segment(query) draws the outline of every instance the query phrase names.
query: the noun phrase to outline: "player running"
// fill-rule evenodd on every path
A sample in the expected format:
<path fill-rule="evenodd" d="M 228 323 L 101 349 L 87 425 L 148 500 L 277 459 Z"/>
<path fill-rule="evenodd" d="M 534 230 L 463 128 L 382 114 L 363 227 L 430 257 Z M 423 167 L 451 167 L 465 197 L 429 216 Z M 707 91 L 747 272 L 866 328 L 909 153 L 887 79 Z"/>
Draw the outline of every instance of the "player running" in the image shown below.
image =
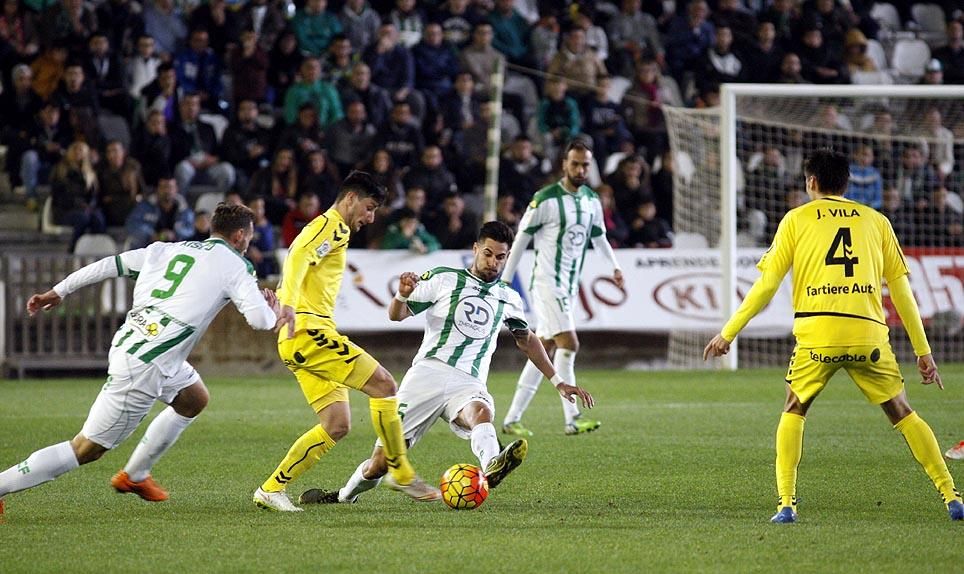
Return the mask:
<path fill-rule="evenodd" d="M 49 310 L 60 304 L 64 297 L 86 286 L 114 277 L 135 278 L 132 308 L 115 335 L 110 348 L 107 381 L 96 398 L 81 432 L 73 439 L 33 452 L 26 460 L 0 473 L 0 513 L 5 495 L 40 485 L 82 465 L 96 460 L 130 436 L 157 400 L 169 405 L 155 417 L 124 468 L 111 478 L 111 484 L 120 493 L 133 493 L 151 502 L 165 501 L 169 495 L 151 478 L 150 470 L 206 406 L 209 394 L 197 371 L 185 360 L 214 318 L 230 299 L 253 328 L 267 330 L 295 319 L 282 314 L 273 291 L 258 289 L 252 264 L 242 256 L 253 236 L 253 213 L 246 207 L 220 204 L 213 213 L 211 238 L 202 242 L 158 243 L 103 259 L 74 272 L 44 294 L 33 294 L 26 304 L 31 317 L 41 310 Z"/>
<path fill-rule="evenodd" d="M 574 140 L 565 151 L 562 181 L 538 191 L 520 221 L 519 232 L 512 246 L 511 255 L 505 266 L 504 276 L 511 281 L 520 260 L 530 241 L 534 239 L 535 257 L 530 286 L 533 306 L 537 320 L 536 332 L 553 358 L 553 366 L 563 379 L 575 384 L 574 362 L 579 346 L 573 314 L 573 299 L 578 292 L 581 273 L 589 242 L 610 261 L 614 269 L 613 280 L 619 289 L 623 289 L 623 274 L 607 239 L 601 204 L 596 194 L 585 185 L 592 157 L 592 151 L 581 140 Z M 503 433 L 530 437 L 533 433 L 520 421 L 542 381 L 543 373 L 532 361 L 528 361 L 520 376 L 511 406 L 503 422 Z M 599 421 L 581 417 L 578 405 L 562 398 L 565 421 L 564 433 L 571 435 L 594 431 L 601 425 Z"/>
<path fill-rule="evenodd" d="M 279 355 L 295 376 L 309 404 L 320 422 L 297 439 L 279 465 L 255 492 L 253 498 L 258 507 L 278 511 L 301 511 L 285 495 L 285 487 L 309 469 L 347 433 L 350 427 L 349 388 L 368 394 L 373 426 L 384 448 L 386 463 L 390 470 L 389 486 L 421 501 L 438 500 L 440 492 L 417 477 L 408 459 L 396 397 L 396 384 L 391 374 L 370 355 L 337 331 L 333 313 L 347 261 L 347 251 L 350 234 L 373 222 L 375 211 L 384 200 L 386 192 L 368 173 L 354 171 L 346 178 L 333 206 L 310 222 L 296 237 L 285 262 L 278 297 L 283 307 L 296 315 L 295 323 L 279 333 L 278 344 Z"/>
<path fill-rule="evenodd" d="M 704 359 L 727 354 L 732 340 L 773 297 L 787 272 L 792 268 L 795 347 L 786 376 L 787 398 L 776 432 L 776 476 L 779 498 L 778 509 L 770 522 L 789 523 L 797 521 L 796 472 L 801 458 L 805 418 L 809 407 L 837 370 L 843 367 L 871 403 L 880 405 L 891 423 L 903 436 L 913 454 L 940 493 L 952 520 L 964 520 L 964 505 L 945 464 L 932 429 L 909 405 L 899 367 L 890 345 L 881 296 L 881 278 L 886 279 L 892 301 L 912 342 L 923 384 L 944 388 L 925 334 L 919 312 L 907 276 L 909 272 L 890 222 L 874 209 L 842 197 L 847 188 L 849 169 L 847 157 L 828 150 L 818 150 L 805 162 L 806 190 L 812 201 L 785 214 L 771 245 L 758 264 L 761 274 L 734 315 L 704 349 Z"/>
<path fill-rule="evenodd" d="M 486 387 L 489 366 L 502 325 L 506 325 L 520 348 L 546 377 L 550 379 L 565 400 L 572 402 L 577 395 L 586 407 L 593 408 L 593 398 L 587 391 L 567 383 L 555 372 L 541 342 L 528 328 L 520 295 L 499 278 L 513 239 L 511 230 L 503 223 L 493 221 L 483 225 L 473 249 L 474 258 L 470 269 L 434 268 L 420 277 L 413 273 L 402 273 L 398 291 L 389 308 L 389 317 L 396 322 L 423 312 L 427 314 L 423 342 L 401 384 L 398 397 L 404 435 L 410 447 L 417 443 L 439 418 L 447 421 L 455 435 L 471 441 L 471 447 L 485 473 L 490 488 L 495 488 L 525 459 L 528 441 L 519 438 L 500 451 L 493 420 L 494 402 Z M 308 490 L 301 495 L 300 503 L 355 502 L 359 495 L 375 487 L 388 468 L 383 447 L 377 442 L 371 458 L 362 462 L 340 491 Z"/>

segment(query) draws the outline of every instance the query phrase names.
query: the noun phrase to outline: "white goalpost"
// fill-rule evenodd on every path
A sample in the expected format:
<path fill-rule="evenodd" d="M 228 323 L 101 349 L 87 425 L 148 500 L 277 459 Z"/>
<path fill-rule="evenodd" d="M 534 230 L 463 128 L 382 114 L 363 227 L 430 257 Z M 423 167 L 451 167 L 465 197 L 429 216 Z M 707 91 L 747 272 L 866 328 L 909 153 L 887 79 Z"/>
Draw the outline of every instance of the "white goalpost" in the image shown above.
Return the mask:
<path fill-rule="evenodd" d="M 784 212 L 805 200 L 801 163 L 810 150 L 830 146 L 854 158 L 865 150 L 874 155 L 871 165 L 880 181 L 881 206 L 888 208 L 899 195 L 903 205 L 894 216 L 916 226 L 911 230 L 894 227 L 909 256 L 914 288 L 929 332 L 950 360 L 964 360 L 964 339 L 958 336 L 964 315 L 964 239 L 961 235 L 964 156 L 964 86 L 856 86 L 723 84 L 719 107 L 710 109 L 664 108 L 674 163 L 674 229 L 678 235 L 700 235 L 719 258 L 718 322 L 701 331 L 674 331 L 669 336 L 668 363 L 671 367 L 701 368 L 701 347 L 735 310 L 750 281 L 758 275 L 754 267 Z M 748 329 L 713 367 L 775 366 L 784 364 L 792 345 L 790 312 L 783 328 Z M 896 321 L 891 321 L 895 351 L 906 359 L 908 347 Z M 905 155 L 919 154 L 933 179 L 916 175 Z M 861 164 L 856 168 L 863 179 L 865 171 Z M 789 289 L 789 278 L 780 291 Z"/>

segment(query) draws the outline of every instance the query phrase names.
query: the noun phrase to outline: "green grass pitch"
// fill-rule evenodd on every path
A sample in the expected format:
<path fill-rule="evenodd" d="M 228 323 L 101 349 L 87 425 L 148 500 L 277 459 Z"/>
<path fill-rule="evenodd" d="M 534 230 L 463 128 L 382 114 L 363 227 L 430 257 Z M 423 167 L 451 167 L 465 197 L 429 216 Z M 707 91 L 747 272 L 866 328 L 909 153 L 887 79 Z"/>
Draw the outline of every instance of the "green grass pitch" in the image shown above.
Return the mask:
<path fill-rule="evenodd" d="M 0 572 L 439 572 L 471 570 L 485 572 L 855 572 L 958 571 L 964 525 L 950 522 L 937 494 L 900 437 L 844 376 L 839 375 L 810 411 L 799 480 L 800 524 L 772 525 L 767 522 L 775 507 L 773 436 L 784 394 L 781 370 L 687 373 L 580 371 L 580 382 L 596 395 L 601 429 L 589 435 L 564 437 L 559 400 L 546 384 L 535 399 L 526 419 L 535 432 L 526 462 L 475 511 L 451 511 L 442 504 L 417 503 L 380 488 L 353 505 L 315 506 L 293 516 L 256 510 L 250 496 L 297 436 L 314 422 L 292 377 L 249 380 L 207 379 L 212 396 L 208 409 L 156 467 L 153 476 L 172 493 L 168 502 L 153 504 L 112 492 L 107 480 L 126 460 L 145 427 L 105 458 L 33 490 L 8 496 L 0 537 Z M 80 428 L 101 381 L 91 380 L 0 382 L 0 469 L 14 465 L 36 449 L 72 437 Z M 943 450 L 964 437 L 964 366 L 946 365 L 942 370 L 949 389 L 922 388 L 907 370 L 910 401 L 935 430 Z M 353 432 L 290 490 L 294 498 L 307 487 L 338 487 L 369 451 L 374 438 L 365 399 L 353 394 Z M 419 473 L 435 481 L 450 464 L 476 461 L 467 444 L 439 423 L 411 453 Z M 515 385 L 515 373 L 498 373 L 489 381 L 502 419 Z M 953 475 L 964 483 L 964 463 L 949 461 Z"/>

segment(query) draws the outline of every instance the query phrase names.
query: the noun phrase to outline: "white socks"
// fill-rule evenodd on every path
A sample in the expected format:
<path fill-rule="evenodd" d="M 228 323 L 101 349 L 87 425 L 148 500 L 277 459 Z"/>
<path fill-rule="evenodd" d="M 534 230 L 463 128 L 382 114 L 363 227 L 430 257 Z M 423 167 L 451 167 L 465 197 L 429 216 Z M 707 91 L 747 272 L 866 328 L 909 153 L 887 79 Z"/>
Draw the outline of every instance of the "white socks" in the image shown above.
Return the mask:
<path fill-rule="evenodd" d="M 132 454 L 124 469 L 132 482 L 140 482 L 144 480 L 150 475 L 151 469 L 158 460 L 176 441 L 182 432 L 193 422 L 194 418 L 185 417 L 176 413 L 172 407 L 168 407 L 158 414 L 148 427 L 142 439 Z"/>
<path fill-rule="evenodd" d="M 520 421 L 530 403 L 543 379 L 543 375 L 535 365 L 531 361 L 527 361 L 521 373 L 517 384 L 517 388 L 510 407 L 503 422 L 504 425 Z"/>
<path fill-rule="evenodd" d="M 562 377 L 567 384 L 572 385 L 576 385 L 575 378 L 574 365 L 576 353 L 573 351 L 560 348 L 556 350 L 553 361 L 553 365 L 558 375 Z M 560 398 L 562 402 L 565 419 L 567 425 L 573 422 L 580 414 L 577 404 L 570 402 L 560 395 Z"/>
<path fill-rule="evenodd" d="M 360 463 L 346 484 L 339 490 L 339 502 L 355 502 L 356 498 L 361 494 L 376 487 L 382 481 L 381 477 L 374 479 L 366 479 L 362 473 L 369 462 L 367 459 Z"/>
<path fill-rule="evenodd" d="M 490 462 L 499 454 L 500 450 L 495 428 L 492 423 L 480 423 L 471 431 L 471 448 L 473 452 L 477 457 L 480 463 L 480 467 L 485 470 Z"/>
<path fill-rule="evenodd" d="M 79 463 L 69 441 L 61 443 L 44 448 L 33 453 L 24 461 L 0 473 L 0 499 L 10 493 L 27 489 L 53 480 L 63 474 L 78 467 Z"/>

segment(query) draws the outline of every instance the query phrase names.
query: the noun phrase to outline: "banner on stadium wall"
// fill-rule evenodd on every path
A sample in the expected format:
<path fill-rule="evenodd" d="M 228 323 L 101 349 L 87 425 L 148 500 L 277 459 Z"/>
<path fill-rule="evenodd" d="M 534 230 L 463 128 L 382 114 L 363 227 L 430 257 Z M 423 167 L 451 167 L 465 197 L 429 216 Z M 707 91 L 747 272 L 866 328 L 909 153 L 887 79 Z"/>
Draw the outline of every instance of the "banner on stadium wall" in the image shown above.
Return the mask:
<path fill-rule="evenodd" d="M 964 315 L 964 249 L 954 248 L 904 248 L 905 259 L 910 272 L 909 279 L 925 325 L 933 325 L 946 332 L 956 332 L 961 328 Z M 885 306 L 888 324 L 892 326 L 900 325 L 900 320 L 885 289 Z"/>
<path fill-rule="evenodd" d="M 616 250 L 625 277 L 625 287 L 622 291 L 613 283 L 608 263 L 591 252 L 586 258 L 579 297 L 574 306 L 577 328 L 585 330 L 610 330 L 664 332 L 671 330 L 715 331 L 722 326 L 719 262 L 717 251 L 709 249 L 665 250 Z M 422 316 L 392 323 L 387 317 L 387 307 L 395 291 L 399 275 L 406 270 L 419 273 L 437 266 L 465 267 L 471 264 L 471 251 L 441 251 L 421 256 L 402 251 L 378 251 L 352 250 L 336 310 L 336 320 L 341 330 L 351 331 L 420 330 L 424 325 Z M 764 336 L 788 335 L 793 327 L 789 279 L 778 291 L 770 305 L 759 314 L 747 329 L 746 334 Z M 739 249 L 738 256 L 738 294 L 743 298 L 759 275 L 755 266 L 764 249 Z M 533 252 L 527 251 L 518 267 L 521 271 L 511 281 L 529 305 L 531 299 L 522 286 L 532 266 Z M 533 313 L 527 308 L 530 321 L 534 323 Z"/>

